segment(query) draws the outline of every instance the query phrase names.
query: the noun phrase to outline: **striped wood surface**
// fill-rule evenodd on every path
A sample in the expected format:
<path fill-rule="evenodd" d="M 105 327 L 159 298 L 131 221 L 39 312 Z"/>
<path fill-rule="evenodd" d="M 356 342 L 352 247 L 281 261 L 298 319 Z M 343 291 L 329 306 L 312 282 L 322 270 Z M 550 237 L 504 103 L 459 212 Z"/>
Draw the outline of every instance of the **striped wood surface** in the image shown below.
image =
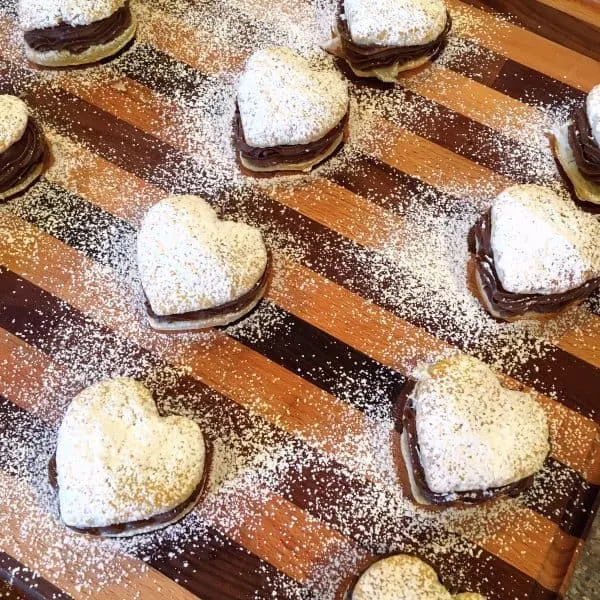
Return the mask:
<path fill-rule="evenodd" d="M 104 276 L 122 262 L 123 239 L 133 239 L 143 211 L 179 184 L 189 148 L 185 131 L 165 133 L 164 120 L 175 123 L 192 79 L 221 74 L 219 54 L 203 48 L 201 31 L 191 31 L 165 8 L 155 27 L 118 62 L 119 83 L 90 85 L 67 73 L 53 87 L 17 57 L 14 15 L 8 9 L 1 13 L 0 93 L 19 93 L 73 160 L 71 168 L 52 170 L 17 209 L 0 213 L 2 238 L 28 242 L 0 244 L 0 413 L 4 423 L 27 422 L 38 437 L 53 434 L 61 415 L 43 381 L 49 372 L 67 391 L 78 375 L 62 351 L 67 343 L 121 359 L 120 372 L 186 366 L 169 393 L 200 397 L 205 414 L 216 415 L 232 433 L 266 436 L 283 444 L 294 443 L 304 458 L 301 474 L 292 467 L 275 488 L 262 490 L 268 507 L 236 498 L 249 522 L 231 529 L 217 508 L 206 511 L 207 534 L 200 543 L 170 541 L 141 568 L 140 558 L 123 551 L 114 555 L 115 567 L 132 574 L 119 582 L 97 586 L 93 598 L 203 598 L 207 600 L 292 596 L 292 589 L 307 597 L 320 597 L 309 585 L 330 554 L 350 547 L 366 561 L 394 543 L 385 531 L 411 529 L 410 520 L 383 524 L 364 514 L 352 515 L 351 496 L 368 502 L 379 476 L 353 469 L 352 455 L 361 452 L 351 440 L 368 436 L 371 418 L 360 399 L 341 397 L 336 380 L 340 373 L 377 384 L 391 403 L 416 357 L 451 346 L 434 324 L 399 316 L 348 247 L 369 253 L 404 223 L 393 190 L 405 191 L 407 199 L 423 188 L 451 197 L 447 181 L 476 185 L 483 181 L 497 191 L 513 181 L 495 144 L 481 152 L 482 140 L 504 138 L 502 149 L 519 143 L 500 132 L 508 115 L 535 116 L 543 104 L 559 96 L 579 102 L 600 78 L 600 8 L 594 1 L 578 0 L 449 1 L 450 9 L 466 16 L 458 33 L 474 50 L 472 59 L 431 66 L 437 77 L 401 79 L 405 88 L 437 109 L 426 130 L 416 133 L 410 121 L 381 119 L 378 127 L 389 143 L 360 140 L 351 163 L 300 186 L 254 187 L 242 202 L 245 213 L 284 236 L 301 240 L 307 251 L 301 259 L 276 250 L 277 283 L 264 301 L 277 316 L 278 332 L 262 340 L 239 331 L 215 332 L 208 343 L 184 344 L 149 331 L 128 299 L 137 294 L 121 278 Z M 509 522 L 482 539 L 461 541 L 473 556 L 455 570 L 451 560 L 429 556 L 449 588 L 479 590 L 490 598 L 551 599 L 563 593 L 598 496 L 600 480 L 599 409 L 600 317 L 590 311 L 581 332 L 566 332 L 541 360 L 535 357 L 506 375 L 507 383 L 532 389 L 553 419 L 553 450 L 543 470 L 550 482 L 561 480 L 560 490 L 541 483 L 519 512 L 519 527 Z M 5 508 L 2 526 L 14 534 L 0 551 L 0 577 L 13 583 L 0 588 L 0 598 L 81 596 L 74 574 L 85 557 L 73 551 L 69 569 L 57 571 L 39 559 L 52 551 L 52 535 L 60 536 L 58 523 L 32 544 L 21 539 L 20 525 L 44 509 L 30 502 Z M 30 498 L 32 482 L 19 479 L 7 459 L 0 472 L 1 484 Z M 245 57 L 222 49 L 230 69 L 238 71 Z M 406 538 L 401 547 L 420 554 L 426 541 Z M 280 2 L 260 0 L 266 10 L 283 10 Z M 178 191 L 203 193 L 202 181 Z M 52 215 L 70 214 L 57 228 Z M 365 531 L 382 531 L 378 545 Z M 81 336 L 65 340 L 64 332 L 78 330 Z M 515 15 L 508 24 L 494 13 Z"/>

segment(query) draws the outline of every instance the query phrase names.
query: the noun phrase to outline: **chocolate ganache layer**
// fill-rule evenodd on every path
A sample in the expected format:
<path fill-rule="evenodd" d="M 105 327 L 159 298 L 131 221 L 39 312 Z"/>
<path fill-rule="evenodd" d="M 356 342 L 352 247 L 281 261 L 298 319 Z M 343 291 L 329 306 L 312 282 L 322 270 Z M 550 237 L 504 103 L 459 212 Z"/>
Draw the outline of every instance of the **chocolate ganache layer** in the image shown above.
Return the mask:
<path fill-rule="evenodd" d="M 565 292 L 553 294 L 523 294 L 508 292 L 502 286 L 495 269 L 491 241 L 491 211 L 488 211 L 473 227 L 469 235 L 470 252 L 475 253 L 476 267 L 486 299 L 496 314 L 504 318 L 518 317 L 530 312 L 537 313 L 550 313 L 559 311 L 573 302 L 585 299 L 593 292 L 600 287 L 600 278 L 593 279 L 579 286 Z"/>
<path fill-rule="evenodd" d="M 47 151 L 47 144 L 42 132 L 33 119 L 29 118 L 23 136 L 10 147 L 0 154 L 0 193 L 5 192 L 17 186 L 28 178 L 39 165 L 44 161 Z"/>
<path fill-rule="evenodd" d="M 451 15 L 447 13 L 446 27 L 436 39 L 428 43 L 420 45 L 400 46 L 358 45 L 352 39 L 347 20 L 343 17 L 344 9 L 341 1 L 337 19 L 337 27 L 341 42 L 341 47 L 345 58 L 352 66 L 361 71 L 370 71 L 374 69 L 389 67 L 396 64 L 402 65 L 423 57 L 433 58 L 440 52 L 444 45 L 452 25 Z"/>
<path fill-rule="evenodd" d="M 185 313 L 170 315 L 156 315 L 152 309 L 149 302 L 146 300 L 146 308 L 150 317 L 160 323 L 170 324 L 185 321 L 200 321 L 211 318 L 238 312 L 250 304 L 260 295 L 264 292 L 269 280 L 272 264 L 272 255 L 269 250 L 267 264 L 264 273 L 256 284 L 245 294 L 234 300 L 216 307 L 199 310 Z"/>
<path fill-rule="evenodd" d="M 191 506 L 195 505 L 200 501 L 206 490 L 211 469 L 212 461 L 212 445 L 205 437 L 206 455 L 203 473 L 200 481 L 190 496 L 180 504 L 170 510 L 145 519 L 123 523 L 119 523 L 100 527 L 79 527 L 67 526 L 78 533 L 101 536 L 115 536 L 130 532 L 140 531 L 154 525 L 168 524 L 174 521 Z M 53 454 L 48 464 L 48 476 L 51 487 L 57 492 L 59 488 L 58 483 L 56 461 L 56 454 Z"/>
<path fill-rule="evenodd" d="M 407 444 L 410 456 L 413 478 L 423 497 L 429 503 L 438 505 L 443 504 L 461 503 L 466 504 L 477 504 L 499 496 L 516 496 L 531 487 L 534 479 L 532 475 L 504 486 L 488 488 L 484 490 L 454 491 L 446 493 L 436 493 L 428 487 L 424 470 L 420 458 L 420 452 L 416 424 L 416 415 L 409 397 L 414 390 L 417 382 L 410 379 L 405 385 L 397 400 L 396 415 L 396 429 L 399 434 L 405 433 L 407 437 Z"/>
<path fill-rule="evenodd" d="M 51 28 L 37 29 L 25 32 L 24 37 L 25 41 L 29 47 L 38 52 L 63 51 L 79 54 L 93 47 L 109 43 L 115 39 L 131 26 L 132 20 L 129 4 L 127 1 L 123 6 L 109 17 L 92 23 L 88 25 L 72 26 L 64 22 Z"/>
<path fill-rule="evenodd" d="M 334 128 L 317 141 L 306 144 L 288 145 L 283 145 L 261 148 L 250 146 L 246 141 L 240 116 L 239 109 L 236 104 L 234 129 L 236 146 L 241 157 L 248 162 L 258 167 L 271 167 L 281 165 L 284 170 L 286 164 L 293 165 L 309 161 L 323 155 L 341 135 L 348 120 L 348 112 Z"/>
<path fill-rule="evenodd" d="M 568 133 L 569 143 L 573 152 L 577 166 L 579 170 L 585 178 L 595 183 L 600 184 L 600 148 L 593 137 L 591 125 L 590 125 L 585 108 L 581 108 L 573 113 L 572 119 L 572 123 L 569 127 Z"/>

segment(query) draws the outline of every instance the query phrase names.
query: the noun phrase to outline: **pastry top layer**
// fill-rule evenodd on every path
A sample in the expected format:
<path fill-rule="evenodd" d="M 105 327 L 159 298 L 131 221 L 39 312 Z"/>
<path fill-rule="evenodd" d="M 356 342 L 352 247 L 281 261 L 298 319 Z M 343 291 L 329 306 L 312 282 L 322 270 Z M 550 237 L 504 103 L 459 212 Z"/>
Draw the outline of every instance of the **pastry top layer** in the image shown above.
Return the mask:
<path fill-rule="evenodd" d="M 245 139 L 250 146 L 261 148 L 290 145 L 303 145 L 319 140 L 338 125 L 347 112 L 349 99 L 347 85 L 337 71 L 331 68 L 318 69 L 288 48 L 278 47 L 257 51 L 250 57 L 240 78 L 237 99 Z"/>
<path fill-rule="evenodd" d="M 84 26 L 109 17 L 125 5 L 126 0 L 19 0 L 19 15 L 21 27 L 24 31 L 49 28 L 65 23 L 74 26 Z"/>
<path fill-rule="evenodd" d="M 548 424 L 544 411 L 530 394 L 504 388 L 493 371 L 486 365 L 472 357 L 461 354 L 424 369 L 410 397 L 415 414 L 420 457 L 428 487 L 435 493 L 463 492 L 501 487 L 528 477 L 540 470 L 550 449 Z"/>
<path fill-rule="evenodd" d="M 26 129 L 29 116 L 28 106 L 19 98 L 11 95 L 0 95 L 0 153 L 4 152 L 22 137 Z"/>
<path fill-rule="evenodd" d="M 564 200 L 550 189 L 535 185 L 517 185 L 507 189 L 494 200 L 491 212 L 491 244 L 496 272 L 504 289 L 509 292 L 521 294 L 552 294 L 565 292 L 600 276 L 600 222 L 593 216 L 577 208 L 575 204 Z"/>
<path fill-rule="evenodd" d="M 173 509 L 190 498 L 201 481 L 205 462 L 205 442 L 199 426 L 188 418 L 177 416 L 161 417 L 150 392 L 144 385 L 132 379 L 123 378 L 99 382 L 84 390 L 73 399 L 67 410 L 59 430 L 56 454 L 56 463 L 61 515 L 66 524 L 75 527 L 100 527 L 146 519 Z"/>
<path fill-rule="evenodd" d="M 368 46 L 409 46 L 426 44 L 436 39 L 443 31 L 446 25 L 447 17 L 447 9 L 443 0 L 344 0 L 344 10 L 352 40 L 357 44 Z"/>
<path fill-rule="evenodd" d="M 352 600 L 451 600 L 451 595 L 439 581 L 436 572 L 427 564 L 414 556 L 399 554 L 379 560 L 372 565 L 361 575 L 354 588 L 352 594 Z"/>
<path fill-rule="evenodd" d="M 268 263 L 268 252 L 260 231 L 246 224 L 219 219 L 214 209 L 203 198 L 192 196 L 169 197 L 153 206 L 144 217 L 138 236 L 138 263 L 143 287 L 154 313 L 161 316 L 180 314 L 219 306 L 239 298 L 250 291 L 263 275 Z"/>

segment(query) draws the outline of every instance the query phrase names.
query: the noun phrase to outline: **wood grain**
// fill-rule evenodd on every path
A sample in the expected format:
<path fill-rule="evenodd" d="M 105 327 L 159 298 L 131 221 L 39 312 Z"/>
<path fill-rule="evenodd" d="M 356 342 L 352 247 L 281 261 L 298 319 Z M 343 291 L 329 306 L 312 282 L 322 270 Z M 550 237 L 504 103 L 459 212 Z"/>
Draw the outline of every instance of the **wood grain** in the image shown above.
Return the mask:
<path fill-rule="evenodd" d="M 69 398 L 79 377 L 60 353 L 60 334 L 74 327 L 86 331 L 90 347 L 124 356 L 118 369 L 188 369 L 166 389 L 152 388 L 162 398 L 201 398 L 204 423 L 222 422 L 226 434 L 265 436 L 279 444 L 291 444 L 306 458 L 300 467 L 289 463 L 280 480 L 260 488 L 261 501 L 234 496 L 224 507 L 211 497 L 199 510 L 211 534 L 206 540 L 152 557 L 145 571 L 137 557 L 117 558 L 132 573 L 124 582 L 104 588 L 98 598 L 201 597 L 205 600 L 280 597 L 270 586 L 277 577 L 309 598 L 313 593 L 301 586 L 327 567 L 328 557 L 351 551 L 370 561 L 383 547 L 394 546 L 398 530 L 411 531 L 411 516 L 400 523 L 353 512 L 351 499 L 377 497 L 392 504 L 395 492 L 383 472 L 363 467 L 373 421 L 369 408 L 368 386 L 377 387 L 383 408 L 390 409 L 414 362 L 453 348 L 434 324 L 399 316 L 352 252 L 372 253 L 405 228 L 404 211 L 430 199 L 445 199 L 440 211 L 461 209 L 455 186 L 484 186 L 490 196 L 523 176 L 507 168 L 504 152 L 519 153 L 519 130 L 506 125 L 538 119 L 542 105 L 568 99 L 578 103 L 600 78 L 596 37 L 600 13 L 587 3 L 562 0 L 487 2 L 450 0 L 460 44 L 473 47 L 475 59 L 451 60 L 400 80 L 408 99 L 423 107 L 423 122 L 416 123 L 400 111 L 377 118 L 378 139 L 349 139 L 354 156 L 346 165 L 300 185 L 250 189 L 245 199 L 208 198 L 219 203 L 225 214 L 239 214 L 305 246 L 306 256 L 294 259 L 276 250 L 275 277 L 263 306 L 277 314 L 281 329 L 273 338 L 257 339 L 241 331 L 221 332 L 186 345 L 147 330 L 137 291 L 111 271 L 124 263 L 116 240 L 133 240 L 144 210 L 169 192 L 203 193 L 202 181 L 196 181 L 191 156 L 198 151 L 182 126 L 185 105 L 207 79 L 239 72 L 247 52 L 211 44 L 209 32 L 183 25 L 166 7 L 157 9 L 150 25 L 142 28 L 138 42 L 114 64 L 119 73 L 109 83 L 85 84 L 76 75 L 61 74 L 59 85 L 45 85 L 40 75 L 15 59 L 19 52 L 12 17 L 2 16 L 0 90 L 20 92 L 47 126 L 57 167 L 35 188 L 44 209 L 0 214 L 0 229 L 20 243 L 0 246 L 0 386 L 5 414 L 31 419 L 32 426 L 48 432 L 58 423 L 62 409 L 55 397 Z M 549 360 L 532 359 L 504 379 L 505 383 L 533 391 L 552 422 L 553 449 L 532 493 L 520 499 L 517 529 L 509 521 L 493 523 L 485 536 L 462 540 L 474 559 L 458 566 L 439 555 L 433 562 L 445 583 L 458 592 L 458 579 L 494 598 L 553 598 L 563 590 L 600 490 L 599 408 L 595 390 L 600 380 L 600 317 L 591 314 L 547 349 Z M 12 519 L 15 543 L 4 551 L 40 571 L 54 585 L 78 598 L 68 572 L 57 573 L 38 561 L 48 549 L 18 543 L 18 520 Z M 0 471 L 1 484 L 29 496 L 27 485 Z M 401 547 L 420 555 L 427 540 L 406 536 Z M 283 1 L 262 0 L 255 10 L 290 10 Z M 353 381 L 352 397 L 338 393 L 340 376 Z M 68 224 L 55 228 L 52 215 L 69 214 Z M 496 18 L 494 11 L 514 15 L 510 22 Z M 394 485 L 409 493 L 403 474 Z M 39 515 L 42 509 L 30 504 L 23 509 Z M 231 514 L 246 515 L 232 527 Z M 366 84 L 350 77 L 355 91 Z M 85 270 L 85 283 L 76 275 Z"/>

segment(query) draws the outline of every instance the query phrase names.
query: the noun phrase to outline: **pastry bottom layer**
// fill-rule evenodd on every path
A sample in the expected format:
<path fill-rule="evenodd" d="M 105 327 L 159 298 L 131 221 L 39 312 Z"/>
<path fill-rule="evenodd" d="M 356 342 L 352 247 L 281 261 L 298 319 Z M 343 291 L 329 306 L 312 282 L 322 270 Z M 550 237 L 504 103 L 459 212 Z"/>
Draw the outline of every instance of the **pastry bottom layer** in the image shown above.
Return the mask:
<path fill-rule="evenodd" d="M 47 67 L 61 67 L 82 65 L 97 62 L 103 59 L 111 56 L 117 53 L 133 39 L 136 31 L 136 23 L 133 19 L 131 25 L 117 37 L 108 43 L 94 46 L 80 53 L 74 53 L 67 50 L 39 52 L 25 44 L 25 52 L 28 60 L 36 64 Z"/>

